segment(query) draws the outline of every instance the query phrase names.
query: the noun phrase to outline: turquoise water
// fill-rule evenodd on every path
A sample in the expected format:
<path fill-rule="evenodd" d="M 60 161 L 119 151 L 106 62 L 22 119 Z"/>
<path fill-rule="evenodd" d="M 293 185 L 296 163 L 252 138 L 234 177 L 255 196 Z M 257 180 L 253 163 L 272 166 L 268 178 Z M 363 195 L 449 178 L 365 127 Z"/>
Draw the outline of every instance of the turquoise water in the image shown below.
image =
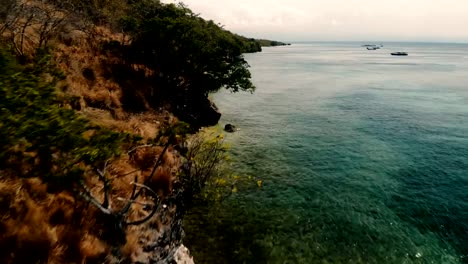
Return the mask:
<path fill-rule="evenodd" d="M 213 97 L 223 114 L 220 124 L 233 123 L 242 130 L 227 136 L 227 141 L 232 144 L 233 169 L 241 174 L 265 180 L 261 190 L 245 190 L 232 197 L 220 206 L 198 207 L 186 219 L 187 238 L 185 242 L 192 251 L 197 263 L 468 263 L 468 45 L 384 43 L 385 47 L 377 51 L 367 51 L 357 43 L 313 43 L 263 49 L 262 53 L 246 55 L 257 90 L 254 94 L 220 92 Z M 394 51 L 408 51 L 409 57 L 393 57 L 388 54 Z"/>

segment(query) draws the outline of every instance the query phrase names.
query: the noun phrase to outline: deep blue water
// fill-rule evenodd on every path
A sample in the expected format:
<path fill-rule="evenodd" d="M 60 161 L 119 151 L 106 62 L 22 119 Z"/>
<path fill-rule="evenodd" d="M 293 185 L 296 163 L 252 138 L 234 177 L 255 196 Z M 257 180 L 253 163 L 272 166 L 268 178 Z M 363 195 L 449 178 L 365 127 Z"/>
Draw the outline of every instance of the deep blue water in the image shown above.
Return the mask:
<path fill-rule="evenodd" d="M 384 43 L 385 47 L 376 51 L 367 51 L 357 43 L 313 43 L 263 49 L 262 53 L 246 54 L 257 90 L 254 94 L 221 92 L 213 96 L 223 115 L 221 124 L 232 123 L 242 130 L 226 136 L 232 147 L 233 170 L 237 173 L 264 180 L 263 189 L 242 190 L 221 205 L 196 208 L 186 219 L 187 238 L 185 242 L 192 251 L 197 263 L 468 263 L 468 45 Z M 394 51 L 408 51 L 409 57 L 395 57 L 388 54 Z"/>

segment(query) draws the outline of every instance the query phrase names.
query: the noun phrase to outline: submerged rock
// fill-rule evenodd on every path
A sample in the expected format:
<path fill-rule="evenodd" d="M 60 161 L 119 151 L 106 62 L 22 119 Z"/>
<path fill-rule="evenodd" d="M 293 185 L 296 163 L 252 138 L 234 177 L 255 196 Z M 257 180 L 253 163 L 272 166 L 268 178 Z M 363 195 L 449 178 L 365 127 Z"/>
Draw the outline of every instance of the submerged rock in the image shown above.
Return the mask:
<path fill-rule="evenodd" d="M 224 128 L 225 131 L 231 133 L 235 132 L 236 131 L 236 127 L 234 125 L 230 124 L 226 124 Z"/>

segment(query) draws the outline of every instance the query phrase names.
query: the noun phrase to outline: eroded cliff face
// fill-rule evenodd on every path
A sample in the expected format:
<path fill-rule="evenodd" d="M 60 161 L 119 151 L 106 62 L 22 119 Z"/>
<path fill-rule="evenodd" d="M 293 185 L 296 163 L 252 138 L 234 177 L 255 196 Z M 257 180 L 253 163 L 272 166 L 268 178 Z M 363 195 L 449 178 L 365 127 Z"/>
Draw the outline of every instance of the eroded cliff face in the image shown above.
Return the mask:
<path fill-rule="evenodd" d="M 221 115 L 216 105 L 205 96 L 198 96 L 192 95 L 184 99 L 180 99 L 178 103 L 174 104 L 173 111 L 180 119 L 191 124 L 193 126 L 198 128 L 203 127 L 215 126 L 220 121 Z"/>
<path fill-rule="evenodd" d="M 183 224 L 184 211 L 183 196 L 183 190 L 177 188 L 167 197 L 161 202 L 160 206 L 152 219 L 145 223 L 137 226 L 131 227 L 127 229 L 128 236 L 132 242 L 129 246 L 132 247 L 130 256 L 125 260 L 131 263 L 189 263 L 190 257 L 188 250 L 182 244 L 182 240 L 184 235 Z M 118 255 L 112 257 L 111 263 L 122 263 L 122 258 Z"/>

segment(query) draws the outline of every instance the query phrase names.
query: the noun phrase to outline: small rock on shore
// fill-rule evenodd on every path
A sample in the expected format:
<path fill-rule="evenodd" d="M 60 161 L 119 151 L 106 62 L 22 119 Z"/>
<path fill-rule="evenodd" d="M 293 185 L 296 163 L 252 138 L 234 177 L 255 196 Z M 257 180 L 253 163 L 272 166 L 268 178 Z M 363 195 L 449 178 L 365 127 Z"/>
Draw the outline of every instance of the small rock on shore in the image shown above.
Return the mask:
<path fill-rule="evenodd" d="M 175 254 L 175 263 L 180 264 L 194 264 L 193 258 L 190 254 L 189 250 L 183 245 L 181 245 L 177 250 Z"/>

